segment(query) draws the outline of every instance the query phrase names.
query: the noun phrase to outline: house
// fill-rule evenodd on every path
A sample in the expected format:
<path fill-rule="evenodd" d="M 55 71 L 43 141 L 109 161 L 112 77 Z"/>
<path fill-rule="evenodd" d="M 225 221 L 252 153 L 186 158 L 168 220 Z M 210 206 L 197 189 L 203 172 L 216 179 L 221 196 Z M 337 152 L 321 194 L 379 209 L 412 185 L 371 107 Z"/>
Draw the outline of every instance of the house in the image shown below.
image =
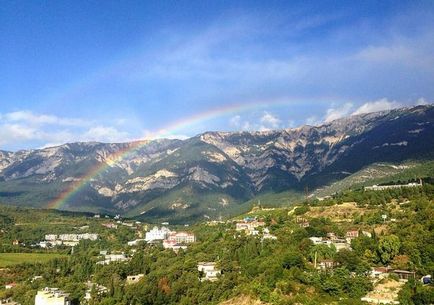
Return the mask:
<path fill-rule="evenodd" d="M 333 245 L 334 245 L 337 251 L 344 249 L 349 250 L 351 250 L 351 247 L 349 243 L 348 244 L 346 240 L 336 238 L 332 240 L 323 238 L 321 237 L 311 237 L 309 238 L 315 245 L 322 244 L 326 245 L 330 247 Z"/>
<path fill-rule="evenodd" d="M 372 233 L 366 231 L 362 231 L 362 234 L 367 237 L 372 238 Z"/>
<path fill-rule="evenodd" d="M 260 231 L 256 230 L 258 227 L 262 227 L 266 225 L 265 224 L 263 221 L 257 221 L 256 219 L 246 218 L 244 220 L 236 223 L 236 231 L 243 231 L 248 235 L 258 235 Z"/>
<path fill-rule="evenodd" d="M 309 240 L 311 240 L 313 244 L 320 244 L 324 243 L 323 240 L 323 238 L 321 237 L 310 237 Z"/>
<path fill-rule="evenodd" d="M 44 248 L 49 248 L 51 247 L 51 243 L 46 241 L 42 241 L 38 243 L 39 247 Z"/>
<path fill-rule="evenodd" d="M 308 221 L 305 217 L 301 216 L 297 216 L 296 219 L 296 223 L 301 223 L 308 222 Z"/>
<path fill-rule="evenodd" d="M 300 226 L 298 227 L 305 228 L 310 226 L 310 225 L 309 221 L 304 217 L 300 216 L 297 216 L 296 219 L 296 223 Z"/>
<path fill-rule="evenodd" d="M 11 289 L 17 286 L 17 283 L 13 282 L 14 283 L 10 283 L 5 285 L 5 289 Z"/>
<path fill-rule="evenodd" d="M 118 227 L 118 225 L 114 223 L 103 223 L 102 226 L 103 226 L 110 229 L 117 229 Z"/>
<path fill-rule="evenodd" d="M 88 303 L 92 300 L 92 290 L 99 296 L 107 294 L 109 290 L 108 289 L 107 287 L 88 281 L 86 284 L 87 288 L 84 298 L 85 302 Z"/>
<path fill-rule="evenodd" d="M 34 276 L 31 281 L 32 282 L 36 281 L 37 280 L 43 279 L 43 276 L 37 275 L 38 276 Z"/>
<path fill-rule="evenodd" d="M 20 305 L 20 304 L 12 300 L 12 298 L 7 298 L 9 299 L 0 299 L 0 305 Z"/>
<path fill-rule="evenodd" d="M 346 238 L 349 243 L 352 239 L 357 238 L 360 236 L 359 231 L 357 230 L 351 230 L 346 232 Z M 373 235 L 369 232 L 365 231 L 361 231 L 362 235 L 371 238 L 372 236 Z"/>
<path fill-rule="evenodd" d="M 332 241 L 331 242 L 329 246 L 334 245 L 337 251 L 339 251 L 343 249 L 347 250 L 351 250 L 351 245 L 345 240 L 340 239 L 336 239 Z"/>
<path fill-rule="evenodd" d="M 42 290 L 38 291 L 36 296 L 35 297 L 35 305 L 70 305 L 71 303 L 68 294 L 57 288 L 49 288 L 47 287 Z"/>
<path fill-rule="evenodd" d="M 48 248 L 54 246 L 58 246 L 62 245 L 74 247 L 74 246 L 78 245 L 79 241 L 82 240 L 89 240 L 94 241 L 98 239 L 99 235 L 94 233 L 86 233 L 82 234 L 49 234 L 45 235 L 45 241 L 40 241 L 39 246 L 43 248 Z"/>
<path fill-rule="evenodd" d="M 376 185 L 363 187 L 365 191 L 368 190 L 379 191 L 389 189 L 407 188 L 418 187 L 422 187 L 423 185 L 423 183 L 421 179 L 420 178 L 419 183 L 397 184 L 393 185 Z"/>
<path fill-rule="evenodd" d="M 319 269 L 324 271 L 326 270 L 330 270 L 338 266 L 338 263 L 331 259 L 323 259 L 325 260 L 321 260 L 318 262 L 317 269 Z"/>
<path fill-rule="evenodd" d="M 216 263 L 214 262 L 199 262 L 198 265 L 198 271 L 202 273 L 204 275 L 199 279 L 202 281 L 214 281 L 218 280 L 218 275 L 220 275 L 222 270 L 216 269 Z"/>
<path fill-rule="evenodd" d="M 266 239 L 277 240 L 277 237 L 271 234 L 270 233 L 269 229 L 267 228 L 266 227 L 263 231 L 263 233 L 262 240 Z"/>
<path fill-rule="evenodd" d="M 146 232 L 145 239 L 148 242 L 150 242 L 158 240 L 165 240 L 171 231 L 167 228 L 163 226 L 160 230 L 157 226 L 153 227 L 149 232 Z"/>
<path fill-rule="evenodd" d="M 359 231 L 357 230 L 350 230 L 352 231 L 347 231 L 346 234 L 345 238 L 346 236 L 346 238 L 352 240 L 350 239 L 358 238 L 359 236 Z"/>
<path fill-rule="evenodd" d="M 124 262 L 129 260 L 129 258 L 123 253 L 121 254 L 107 254 L 103 257 L 106 258 L 102 261 L 98 261 L 97 264 L 103 265 L 107 265 L 113 262 Z"/>
<path fill-rule="evenodd" d="M 140 274 L 136 275 L 131 275 L 127 276 L 126 283 L 127 284 L 134 284 L 138 282 L 143 278 L 144 278 L 144 274 Z"/>
<path fill-rule="evenodd" d="M 371 269 L 370 274 L 369 274 L 372 279 L 380 280 L 388 277 L 391 270 L 391 268 L 387 267 L 375 267 Z"/>
<path fill-rule="evenodd" d="M 176 252 L 180 250 L 178 249 L 182 249 L 184 250 L 188 248 L 186 247 L 188 246 L 177 243 L 175 240 L 164 240 L 163 243 L 163 247 L 166 249 L 171 249 L 175 251 Z"/>
<path fill-rule="evenodd" d="M 327 238 L 331 240 L 333 240 L 337 239 L 337 237 L 335 233 L 334 232 L 330 232 L 328 233 L 327 234 Z"/>
<path fill-rule="evenodd" d="M 401 282 L 402 281 L 408 281 L 410 279 L 415 279 L 415 273 L 414 271 L 400 270 L 393 270 L 392 273 L 398 276 Z"/>

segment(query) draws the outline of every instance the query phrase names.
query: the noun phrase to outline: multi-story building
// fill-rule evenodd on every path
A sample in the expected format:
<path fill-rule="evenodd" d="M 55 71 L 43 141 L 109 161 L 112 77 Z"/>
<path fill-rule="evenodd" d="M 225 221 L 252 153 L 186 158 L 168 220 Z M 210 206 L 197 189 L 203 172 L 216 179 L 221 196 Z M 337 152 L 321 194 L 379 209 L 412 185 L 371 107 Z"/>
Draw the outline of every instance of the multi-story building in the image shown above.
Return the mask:
<path fill-rule="evenodd" d="M 95 296 L 91 294 L 93 290 L 96 295 L 101 296 L 107 294 L 109 291 L 107 287 L 88 281 L 86 284 L 87 288 L 84 298 L 84 302 L 88 304 L 92 299 Z"/>
<path fill-rule="evenodd" d="M 258 235 L 260 231 L 256 230 L 258 227 L 262 227 L 266 225 L 265 224 L 263 221 L 259 221 L 255 219 L 251 220 L 252 219 L 246 219 L 242 221 L 236 223 L 236 231 L 242 231 L 246 232 L 247 235 Z"/>
<path fill-rule="evenodd" d="M 71 303 L 68 294 L 57 288 L 49 288 L 47 287 L 42 290 L 38 291 L 36 296 L 35 297 L 35 305 L 70 305 Z"/>
<path fill-rule="evenodd" d="M 119 254 L 107 254 L 103 257 L 106 258 L 102 261 L 98 261 L 97 264 L 103 265 L 107 265 L 113 262 L 124 262 L 129 260 L 129 258 L 123 253 Z"/>
<path fill-rule="evenodd" d="M 171 241 L 175 241 L 177 243 L 192 243 L 196 241 L 195 236 L 194 234 L 186 232 L 172 232 L 168 235 L 167 240 Z"/>
<path fill-rule="evenodd" d="M 412 183 L 404 184 L 386 185 L 378 185 L 368 186 L 364 187 L 364 190 L 369 190 L 378 191 L 390 189 L 406 188 L 417 187 L 422 187 L 423 185 L 423 183 L 421 179 L 420 178 L 419 183 Z"/>
<path fill-rule="evenodd" d="M 187 249 L 187 246 L 176 242 L 175 240 L 164 240 L 163 243 L 163 247 L 166 249 L 171 249 L 175 251 L 176 253 L 179 249 L 183 249 L 183 250 Z"/>
<path fill-rule="evenodd" d="M 162 228 L 160 229 L 156 226 L 148 232 L 146 232 L 145 239 L 147 242 L 151 242 L 157 240 L 163 240 L 167 238 L 167 237 L 171 232 L 168 228 L 164 227 L 160 227 Z"/>

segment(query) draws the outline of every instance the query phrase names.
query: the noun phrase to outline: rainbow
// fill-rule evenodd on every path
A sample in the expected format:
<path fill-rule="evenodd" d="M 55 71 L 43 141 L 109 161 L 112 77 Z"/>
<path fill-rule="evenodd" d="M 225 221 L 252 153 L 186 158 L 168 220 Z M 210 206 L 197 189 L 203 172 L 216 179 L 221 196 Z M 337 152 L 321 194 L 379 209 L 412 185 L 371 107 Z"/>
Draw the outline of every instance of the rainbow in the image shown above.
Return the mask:
<path fill-rule="evenodd" d="M 150 139 L 167 137 L 169 136 L 178 130 L 186 128 L 195 124 L 217 118 L 250 110 L 265 108 L 271 106 L 285 106 L 297 104 L 300 101 L 290 100 L 277 100 L 279 101 L 255 102 L 236 104 L 232 104 L 202 112 L 176 121 L 146 136 Z M 114 153 L 107 158 L 110 161 L 106 163 L 101 162 L 93 167 L 83 176 L 70 183 L 66 189 L 52 201 L 48 203 L 47 208 L 54 209 L 61 209 L 71 198 L 82 190 L 90 181 L 112 165 L 117 163 L 133 152 L 148 144 L 151 141 L 146 139 L 133 142 L 125 148 Z"/>

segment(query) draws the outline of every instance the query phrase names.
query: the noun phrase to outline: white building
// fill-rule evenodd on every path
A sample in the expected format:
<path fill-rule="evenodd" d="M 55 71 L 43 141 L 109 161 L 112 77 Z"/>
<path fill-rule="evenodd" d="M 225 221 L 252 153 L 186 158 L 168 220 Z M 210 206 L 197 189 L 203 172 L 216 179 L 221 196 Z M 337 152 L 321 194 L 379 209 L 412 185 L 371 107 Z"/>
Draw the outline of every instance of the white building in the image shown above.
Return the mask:
<path fill-rule="evenodd" d="M 167 228 L 162 226 L 160 230 L 156 225 L 153 229 L 148 232 L 146 232 L 145 240 L 148 242 L 154 241 L 157 240 L 162 240 L 166 239 L 171 231 Z"/>
<path fill-rule="evenodd" d="M 43 248 L 47 248 L 55 246 L 59 246 L 63 245 L 66 246 L 70 246 L 72 247 L 78 245 L 80 240 L 90 240 L 94 241 L 98 239 L 99 235 L 94 233 L 86 233 L 82 234 L 49 234 L 45 235 L 45 241 L 40 241 L 39 246 Z"/>
<path fill-rule="evenodd" d="M 6 299 L 0 299 L 0 305 L 20 305 L 20 304 L 14 301 L 10 298 Z"/>
<path fill-rule="evenodd" d="M 36 296 L 35 297 L 35 305 L 70 305 L 71 303 L 69 299 L 69 295 L 57 288 L 49 288 L 47 287 L 42 290 L 38 291 Z"/>
<path fill-rule="evenodd" d="M 277 237 L 276 236 L 271 234 L 268 228 L 265 228 L 263 231 L 263 233 L 262 240 L 266 239 L 277 240 Z"/>
<path fill-rule="evenodd" d="M 222 270 L 216 269 L 216 263 L 214 262 L 199 262 L 198 265 L 198 271 L 202 272 L 204 276 L 199 279 L 202 281 L 206 281 L 206 280 L 210 281 L 214 281 L 218 280 L 218 275 L 220 275 Z"/>
<path fill-rule="evenodd" d="M 177 243 L 192 243 L 196 241 L 195 235 L 191 233 L 185 232 L 172 232 L 168 235 L 167 240 L 171 241 L 175 241 Z"/>
<path fill-rule="evenodd" d="M 136 246 L 140 243 L 142 243 L 140 242 L 146 243 L 145 239 L 138 239 L 131 241 L 127 242 L 128 246 Z"/>
<path fill-rule="evenodd" d="M 134 284 L 140 281 L 144 276 L 144 274 L 138 274 L 136 275 L 131 275 L 127 276 L 126 283 L 127 284 Z"/>
<path fill-rule="evenodd" d="M 258 235 L 259 233 L 260 232 L 256 229 L 259 227 L 261 227 L 265 226 L 265 223 L 262 221 L 252 220 L 248 219 L 248 220 L 241 221 L 236 223 L 236 231 L 243 231 L 248 235 Z"/>
<path fill-rule="evenodd" d="M 87 288 L 84 298 L 85 302 L 89 303 L 92 298 L 92 290 L 94 290 L 97 296 L 98 295 L 99 296 L 107 294 L 109 290 L 108 289 L 107 287 L 88 281 L 86 284 Z"/>
<path fill-rule="evenodd" d="M 163 247 L 166 249 L 171 249 L 175 251 L 176 253 L 179 249 L 183 249 L 184 250 L 188 248 L 186 247 L 188 246 L 177 243 L 175 240 L 164 240 L 163 243 Z"/>
<path fill-rule="evenodd" d="M 129 258 L 123 253 L 121 254 L 108 254 L 103 257 L 106 258 L 102 261 L 97 262 L 97 264 L 103 265 L 107 265 L 113 262 L 124 262 L 129 260 Z"/>
<path fill-rule="evenodd" d="M 364 187 L 364 190 L 370 190 L 377 191 L 389 189 L 395 189 L 400 188 L 422 187 L 423 185 L 423 183 L 421 179 L 420 179 L 419 183 L 414 183 L 390 185 L 378 185 L 368 186 Z"/>
<path fill-rule="evenodd" d="M 345 239 L 341 239 L 335 238 L 333 240 L 327 239 L 325 239 L 321 237 L 310 237 L 309 239 L 316 245 L 322 244 L 326 245 L 330 247 L 333 245 L 334 245 L 337 251 L 341 250 L 342 249 L 351 250 L 351 246 L 350 245 Z"/>

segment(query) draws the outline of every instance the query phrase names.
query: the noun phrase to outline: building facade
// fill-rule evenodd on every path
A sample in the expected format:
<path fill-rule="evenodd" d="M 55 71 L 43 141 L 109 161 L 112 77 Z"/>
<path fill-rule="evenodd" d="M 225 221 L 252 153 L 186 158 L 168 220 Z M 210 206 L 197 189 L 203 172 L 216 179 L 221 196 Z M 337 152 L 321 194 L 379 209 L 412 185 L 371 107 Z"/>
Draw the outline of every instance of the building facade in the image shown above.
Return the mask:
<path fill-rule="evenodd" d="M 49 288 L 47 287 L 42 290 L 38 291 L 36 296 L 35 297 L 35 305 L 71 305 L 70 298 L 69 300 L 69 295 L 57 288 Z"/>

